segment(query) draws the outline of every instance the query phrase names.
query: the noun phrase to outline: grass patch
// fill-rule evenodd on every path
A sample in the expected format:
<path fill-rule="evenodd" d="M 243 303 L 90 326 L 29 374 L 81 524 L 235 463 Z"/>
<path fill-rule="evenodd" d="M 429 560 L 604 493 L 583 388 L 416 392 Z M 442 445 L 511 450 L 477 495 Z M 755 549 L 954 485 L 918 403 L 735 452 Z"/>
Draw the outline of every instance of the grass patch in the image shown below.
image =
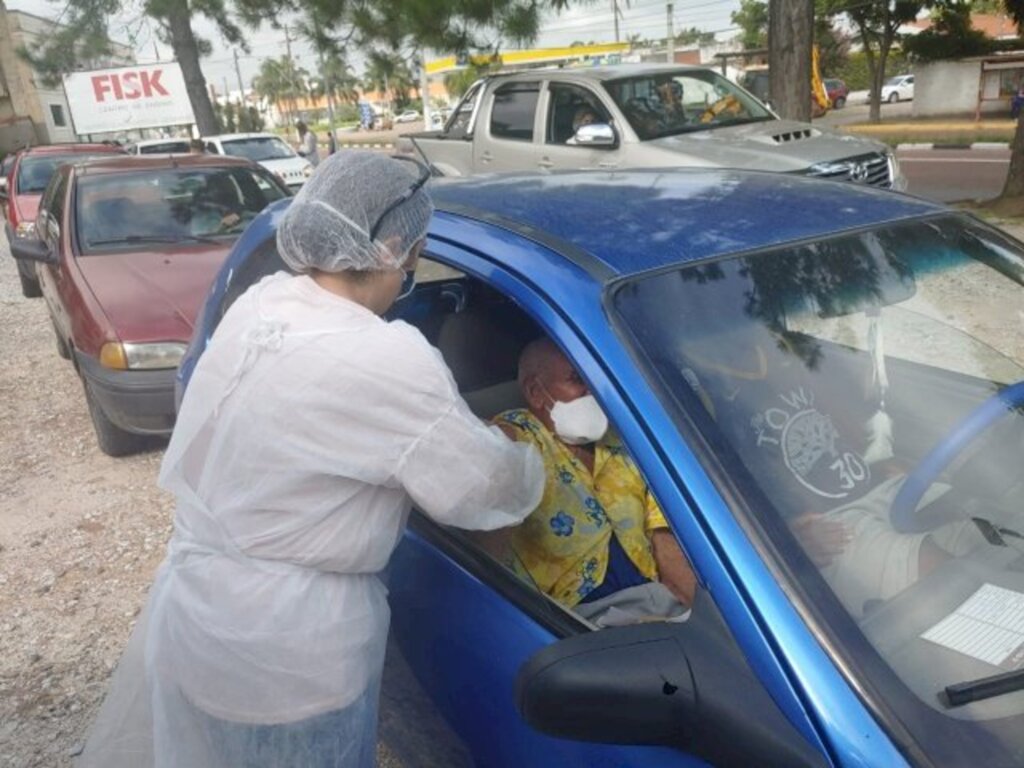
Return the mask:
<path fill-rule="evenodd" d="M 890 146 L 911 143 L 925 143 L 945 145 L 966 145 L 983 142 L 1000 143 L 1008 143 L 1013 140 L 1014 129 L 987 128 L 974 130 L 964 129 L 937 130 L 933 127 L 925 125 L 918 129 L 909 130 L 902 126 L 888 129 L 883 125 L 877 126 L 846 126 L 841 129 L 845 132 L 880 141 Z"/>

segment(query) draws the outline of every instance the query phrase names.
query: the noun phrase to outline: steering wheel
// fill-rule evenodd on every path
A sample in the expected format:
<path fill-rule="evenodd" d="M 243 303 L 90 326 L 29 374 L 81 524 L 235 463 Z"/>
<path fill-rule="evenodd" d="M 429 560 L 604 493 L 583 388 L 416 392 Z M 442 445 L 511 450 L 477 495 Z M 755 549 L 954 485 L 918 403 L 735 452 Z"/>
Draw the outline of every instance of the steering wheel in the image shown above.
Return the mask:
<path fill-rule="evenodd" d="M 917 509 L 923 495 L 948 465 L 975 439 L 1024 403 L 1024 380 L 1006 387 L 989 398 L 971 412 L 930 451 L 907 476 L 893 503 L 890 514 L 890 520 L 895 530 L 902 533 L 926 532 L 937 526 L 937 522 L 929 526 L 927 519 L 921 519 Z"/>
<path fill-rule="evenodd" d="M 738 98 L 733 95 L 727 95 L 707 107 L 699 116 L 699 122 L 704 123 L 709 123 L 719 115 L 725 112 L 729 112 L 733 114 L 739 114 L 743 107 Z"/>

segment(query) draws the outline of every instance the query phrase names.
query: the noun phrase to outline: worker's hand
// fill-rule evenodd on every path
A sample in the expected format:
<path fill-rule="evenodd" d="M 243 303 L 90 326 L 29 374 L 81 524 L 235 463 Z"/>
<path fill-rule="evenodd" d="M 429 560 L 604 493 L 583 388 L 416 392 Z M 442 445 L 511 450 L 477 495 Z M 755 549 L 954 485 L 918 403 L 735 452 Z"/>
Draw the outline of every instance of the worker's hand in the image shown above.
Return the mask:
<path fill-rule="evenodd" d="M 805 514 L 789 522 L 791 530 L 805 552 L 820 569 L 831 564 L 835 557 L 842 553 L 852 539 L 852 532 L 842 523 L 827 519 L 819 514 Z"/>

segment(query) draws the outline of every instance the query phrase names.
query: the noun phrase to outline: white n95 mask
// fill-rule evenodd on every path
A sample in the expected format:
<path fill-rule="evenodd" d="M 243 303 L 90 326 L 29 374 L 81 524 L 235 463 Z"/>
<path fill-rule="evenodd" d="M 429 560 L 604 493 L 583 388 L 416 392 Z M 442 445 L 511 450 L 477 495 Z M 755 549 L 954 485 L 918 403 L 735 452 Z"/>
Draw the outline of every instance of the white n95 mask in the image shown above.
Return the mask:
<path fill-rule="evenodd" d="M 563 442 L 573 445 L 581 445 L 595 442 L 604 436 L 609 426 L 608 420 L 600 406 L 592 395 L 586 395 L 569 402 L 555 401 L 550 412 L 555 432 Z"/>

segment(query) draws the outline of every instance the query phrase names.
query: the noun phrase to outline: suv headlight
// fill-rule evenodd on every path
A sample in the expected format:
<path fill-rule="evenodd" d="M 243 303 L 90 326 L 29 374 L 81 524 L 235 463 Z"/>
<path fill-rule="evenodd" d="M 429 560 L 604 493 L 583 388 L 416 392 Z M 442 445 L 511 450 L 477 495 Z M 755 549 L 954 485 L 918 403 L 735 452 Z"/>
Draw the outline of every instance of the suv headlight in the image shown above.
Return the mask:
<path fill-rule="evenodd" d="M 29 238 L 34 236 L 36 231 L 36 226 L 34 221 L 25 221 L 18 224 L 15 230 L 16 237 L 25 238 Z"/>
<path fill-rule="evenodd" d="M 177 368 L 186 351 L 186 345 L 178 342 L 164 342 L 139 344 L 133 343 L 107 342 L 100 350 L 100 363 L 105 367 L 117 370 L 152 370 Z"/>
<path fill-rule="evenodd" d="M 312 165 L 308 164 L 303 168 L 303 175 L 308 179 L 312 174 L 314 169 Z"/>

